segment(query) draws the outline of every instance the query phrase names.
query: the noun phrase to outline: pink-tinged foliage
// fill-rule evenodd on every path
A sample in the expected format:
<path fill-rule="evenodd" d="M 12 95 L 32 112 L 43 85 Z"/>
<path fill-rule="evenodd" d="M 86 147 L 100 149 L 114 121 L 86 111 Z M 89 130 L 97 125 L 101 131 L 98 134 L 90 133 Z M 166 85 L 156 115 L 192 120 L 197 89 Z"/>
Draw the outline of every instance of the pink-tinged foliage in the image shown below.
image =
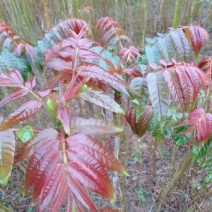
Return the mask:
<path fill-rule="evenodd" d="M 140 72 L 140 71 L 134 68 L 124 68 L 123 72 L 128 74 L 129 75 L 134 78 L 137 77 L 143 77 L 143 76 Z"/>
<path fill-rule="evenodd" d="M 188 111 L 190 107 L 190 105 L 196 102 L 198 93 L 201 85 L 206 91 L 207 86 L 211 84 L 210 80 L 205 73 L 201 71 L 198 67 L 191 64 L 181 63 L 177 63 L 173 59 L 173 64 L 168 66 L 163 69 L 163 76 L 169 88 L 169 89 L 175 100 L 175 101 L 183 111 Z"/>
<path fill-rule="evenodd" d="M 199 26 L 191 25 L 192 26 L 184 27 L 182 28 L 185 33 L 187 38 L 189 42 L 192 46 L 196 56 L 198 56 L 200 50 L 205 44 L 208 41 L 209 37 L 208 32 L 206 30 Z"/>
<path fill-rule="evenodd" d="M 15 91 L 14 91 L 10 93 L 6 96 L 0 101 L 0 107 L 1 107 L 10 102 L 14 100 L 24 96 L 28 94 L 28 91 L 24 89 L 20 89 Z"/>
<path fill-rule="evenodd" d="M 136 121 L 136 113 L 134 108 L 133 107 L 129 109 L 128 110 L 126 113 L 126 119 L 130 126 L 134 134 L 135 134 L 139 137 L 142 137 L 145 133 L 148 127 L 148 125 L 151 119 L 152 114 L 152 110 L 151 106 L 146 106 L 146 107 L 142 113 L 140 115 L 137 122 Z"/>
<path fill-rule="evenodd" d="M 208 57 L 205 57 L 199 61 L 200 62 L 196 65 L 211 79 L 212 79 L 212 57 L 206 56 Z"/>
<path fill-rule="evenodd" d="M 65 107 L 67 108 L 58 108 L 57 112 L 57 116 L 60 121 L 61 122 L 66 133 L 66 134 L 70 135 L 70 113 L 69 108 Z"/>
<path fill-rule="evenodd" d="M 32 46 L 27 43 L 20 43 L 22 44 L 18 44 L 15 51 L 17 54 L 18 55 L 20 56 L 23 50 L 24 48 L 26 52 L 32 59 L 34 56 L 34 50 Z"/>
<path fill-rule="evenodd" d="M 180 134 L 182 134 L 183 135 L 188 133 L 192 133 L 192 138 L 193 142 L 199 141 L 198 142 L 199 145 L 202 142 L 206 142 L 209 138 L 212 131 L 212 114 L 208 113 L 206 113 L 204 109 L 200 107 L 200 108 L 195 109 L 191 112 L 190 112 L 188 117 L 188 121 L 181 124 L 178 126 L 189 126 L 187 130 Z"/>
<path fill-rule="evenodd" d="M 130 39 L 126 36 L 126 32 L 123 30 L 121 28 L 119 24 L 120 23 L 115 22 L 112 18 L 108 17 L 104 17 L 100 19 L 99 19 L 96 25 L 99 31 L 99 34 L 101 38 L 103 46 L 105 46 L 105 48 L 114 37 L 117 38 L 115 41 L 112 41 L 115 43 L 121 40 L 121 39 L 129 41 Z"/>
<path fill-rule="evenodd" d="M 36 94 L 37 94 L 41 97 L 44 97 L 49 95 L 52 91 L 52 89 L 46 89 L 48 90 L 41 91 L 37 91 Z"/>
<path fill-rule="evenodd" d="M 6 185 L 8 181 L 9 177 L 11 173 L 13 162 L 14 155 L 15 149 L 15 137 L 12 130 L 7 130 L 5 131 L 0 131 L 0 183 L 4 185 Z"/>
<path fill-rule="evenodd" d="M 36 112 L 42 105 L 42 103 L 38 101 L 30 100 L 25 102 L 16 110 L 16 111 L 12 113 L 5 119 L 3 123 L 0 124 L 0 130 L 5 130 L 16 124 L 18 124 L 23 121 L 25 120 Z"/>
<path fill-rule="evenodd" d="M 122 57 L 122 62 L 126 60 L 128 62 L 132 62 L 136 60 L 136 56 L 141 56 L 138 49 L 133 46 L 128 47 L 130 48 L 123 48 L 119 50 L 118 55 Z"/>
<path fill-rule="evenodd" d="M 57 26 L 53 27 L 52 30 L 53 32 L 55 29 L 55 27 L 57 28 L 61 28 L 63 31 L 65 35 L 65 37 L 75 36 L 77 35 L 82 37 L 82 35 L 80 33 L 84 32 L 84 29 L 86 33 L 88 29 L 88 25 L 84 20 L 76 19 L 67 19 L 63 21 L 58 24 Z"/>
<path fill-rule="evenodd" d="M 24 194 L 29 190 L 31 186 L 34 186 L 32 197 L 34 203 L 39 196 L 39 201 L 38 210 L 42 212 L 48 207 L 56 212 L 67 199 L 68 204 L 72 203 L 76 208 L 80 210 L 84 207 L 91 211 L 98 211 L 90 199 L 85 188 L 86 187 L 111 201 L 115 201 L 115 196 L 112 184 L 105 168 L 128 175 L 124 168 L 115 157 L 113 153 L 109 152 L 106 148 L 89 136 L 83 133 L 78 133 L 66 138 L 66 142 L 64 139 L 58 140 L 54 139 L 59 134 L 52 129 L 48 129 L 41 132 L 35 136 L 21 148 L 20 152 L 15 157 L 16 161 L 19 161 L 27 157 L 31 157 L 27 170 L 26 177 L 24 184 Z"/>
<path fill-rule="evenodd" d="M 88 101 L 89 102 L 97 105 L 113 112 L 117 113 L 124 114 L 124 112 L 120 105 L 113 99 L 108 95 L 99 89 L 93 89 L 89 88 L 84 92 L 77 95 L 84 100 Z"/>
<path fill-rule="evenodd" d="M 56 140 L 58 136 L 58 132 L 54 129 L 50 128 L 43 130 L 37 134 L 27 142 L 23 145 L 18 154 L 16 154 L 15 159 L 16 162 L 18 162 L 24 159 L 24 158 L 31 157 L 35 152 L 42 144 L 52 140 Z"/>
<path fill-rule="evenodd" d="M 32 90 L 32 87 L 33 89 L 36 85 L 36 77 L 33 77 L 31 78 L 26 82 L 24 84 L 25 87 L 31 90 Z"/>
<path fill-rule="evenodd" d="M 105 133 L 105 134 L 118 132 L 122 130 L 118 128 L 109 122 L 99 119 L 89 118 L 91 119 L 86 119 L 78 117 L 72 117 L 71 120 L 70 125 L 70 129 L 72 134 L 78 132 L 80 132 L 88 134 L 101 134 Z"/>
<path fill-rule="evenodd" d="M 116 89 L 123 92 L 127 95 L 129 95 L 127 89 L 128 88 L 129 90 L 129 86 L 128 85 L 119 74 L 113 73 L 115 74 L 110 74 L 109 72 L 102 68 L 94 64 L 86 62 L 87 63 L 84 63 L 79 67 L 77 69 L 78 74 L 89 78 L 98 80 L 104 82 L 108 84 L 115 89 Z"/>
<path fill-rule="evenodd" d="M 5 87 L 19 87 L 23 85 L 24 81 L 19 71 L 15 70 L 13 70 L 9 73 L 1 73 L 0 76 L 0 86 Z"/>
<path fill-rule="evenodd" d="M 17 45 L 21 40 L 21 39 L 13 29 L 5 24 L 1 23 L 0 24 L 0 45 L 7 47 L 11 47 L 12 46 L 13 47 Z M 9 44 L 10 46 L 5 46 L 5 41 L 6 39 L 10 39 L 10 43 Z"/>

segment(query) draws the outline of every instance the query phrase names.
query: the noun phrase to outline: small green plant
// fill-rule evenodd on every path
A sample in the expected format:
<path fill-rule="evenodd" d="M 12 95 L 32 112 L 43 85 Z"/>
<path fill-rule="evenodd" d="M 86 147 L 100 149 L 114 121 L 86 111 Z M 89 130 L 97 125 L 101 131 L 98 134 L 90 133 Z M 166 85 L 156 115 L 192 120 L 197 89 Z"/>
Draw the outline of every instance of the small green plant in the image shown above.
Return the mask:
<path fill-rule="evenodd" d="M 138 141 L 134 148 L 132 156 L 134 161 L 137 163 L 141 163 L 140 164 L 142 163 L 143 153 L 145 151 L 146 145 L 140 141 Z"/>
<path fill-rule="evenodd" d="M 149 193 L 149 192 L 144 189 L 140 188 L 138 188 L 135 192 L 136 195 L 139 201 L 141 201 L 144 205 L 146 202 L 147 197 L 148 199 Z"/>

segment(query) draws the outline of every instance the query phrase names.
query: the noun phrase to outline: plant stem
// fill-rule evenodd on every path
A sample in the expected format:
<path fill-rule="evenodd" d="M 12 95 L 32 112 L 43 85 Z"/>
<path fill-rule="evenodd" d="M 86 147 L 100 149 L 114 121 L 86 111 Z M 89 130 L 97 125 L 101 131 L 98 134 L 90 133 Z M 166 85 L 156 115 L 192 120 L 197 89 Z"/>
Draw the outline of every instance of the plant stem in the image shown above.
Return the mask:
<path fill-rule="evenodd" d="M 176 165 L 176 155 L 179 148 L 178 146 L 174 145 L 174 151 L 172 155 L 171 163 L 173 167 L 174 169 Z"/>
<path fill-rule="evenodd" d="M 156 174 L 156 153 L 158 146 L 160 142 L 156 141 L 154 137 L 153 138 L 154 147 L 152 155 L 151 159 L 152 157 L 152 161 L 153 175 L 155 178 Z"/>
<path fill-rule="evenodd" d="M 114 140 L 114 155 L 117 159 L 119 158 L 120 150 L 121 137 L 120 134 L 116 134 Z M 114 176 L 112 178 L 113 185 L 115 193 L 116 194 L 117 194 L 118 188 L 118 173 L 116 172 L 114 172 Z M 120 126 L 122 121 L 121 118 L 120 114 L 113 113 L 114 124 L 116 127 Z M 115 92 L 115 98 L 114 98 L 117 103 L 120 104 L 121 104 L 121 96 L 116 94 Z M 113 208 L 115 208 L 115 204 L 114 203 Z"/>
<path fill-rule="evenodd" d="M 176 0 L 175 4 L 174 15 L 172 26 L 174 28 L 178 28 L 180 24 L 180 12 L 182 0 Z"/>
<path fill-rule="evenodd" d="M 160 212 L 160 210 L 165 199 L 172 189 L 176 184 L 183 176 L 185 172 L 188 168 L 190 166 L 192 157 L 192 150 L 189 150 L 189 151 L 185 153 L 183 158 L 180 162 L 178 169 L 175 173 L 171 180 L 165 188 L 162 188 L 162 189 L 159 195 L 158 201 L 158 205 L 157 212 Z"/>
<path fill-rule="evenodd" d="M 196 170 L 192 172 L 191 176 L 188 178 L 185 184 L 186 185 L 188 185 L 190 182 L 201 168 L 203 167 L 201 166 L 205 163 L 206 159 L 206 154 L 205 156 L 201 162 Z"/>

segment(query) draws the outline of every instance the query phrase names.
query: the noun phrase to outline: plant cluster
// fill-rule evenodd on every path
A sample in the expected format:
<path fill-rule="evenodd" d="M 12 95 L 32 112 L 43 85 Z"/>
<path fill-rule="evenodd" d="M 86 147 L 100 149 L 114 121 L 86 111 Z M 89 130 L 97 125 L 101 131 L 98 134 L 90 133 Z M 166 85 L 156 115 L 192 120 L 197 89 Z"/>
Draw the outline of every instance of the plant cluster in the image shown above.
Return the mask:
<path fill-rule="evenodd" d="M 0 121 L 0 183 L 6 185 L 9 179 L 13 165 L 28 158 L 29 162 L 23 187 L 25 195 L 33 186 L 32 202 L 37 204 L 38 211 L 57 211 L 64 205 L 68 211 L 98 211 L 90 197 L 90 191 L 96 192 L 112 202 L 116 201 L 116 190 L 117 172 L 129 176 L 123 165 L 118 161 L 120 140 L 126 121 L 130 126 L 133 133 L 138 136 L 138 144 L 145 132 L 150 131 L 155 139 L 155 152 L 160 141 L 169 138 L 173 139 L 174 145 L 182 145 L 190 141 L 190 148 L 181 162 L 174 178 L 160 194 L 159 198 L 158 211 L 167 195 L 186 170 L 192 161 L 204 161 L 200 166 L 207 165 L 209 175 L 212 171 L 211 157 L 212 105 L 211 93 L 212 65 L 212 57 L 206 57 L 195 63 L 190 61 L 196 60 L 200 50 L 208 40 L 208 33 L 202 28 L 198 26 L 187 26 L 176 29 L 170 29 L 169 33 L 161 34 L 154 38 L 147 38 L 145 47 L 139 49 L 133 46 L 131 40 L 117 22 L 107 16 L 98 20 L 96 27 L 99 33 L 94 40 L 89 37 L 95 36 L 85 21 L 77 19 L 67 19 L 52 28 L 36 46 L 30 45 L 9 27 L 0 23 L 0 86 L 4 88 L 0 106 L 10 105 L 14 102 L 19 105 L 6 117 L 2 117 Z M 102 119 L 78 117 L 73 115 L 71 104 L 77 98 L 89 103 L 89 107 L 99 106 L 103 115 Z M 109 151 L 95 136 L 110 133 L 115 134 L 114 152 Z M 43 126 L 36 124 L 29 126 L 27 120 L 40 112 L 44 118 Z M 131 106 L 127 105 L 126 115 L 122 106 L 122 95 L 127 98 Z M 106 110 L 113 113 L 114 123 L 109 122 L 106 118 Z M 15 152 L 17 137 L 25 143 Z M 106 170 L 115 171 L 113 185 Z M 116 211 L 108 208 L 99 210 Z M 18 128 L 12 128 L 16 124 Z"/>

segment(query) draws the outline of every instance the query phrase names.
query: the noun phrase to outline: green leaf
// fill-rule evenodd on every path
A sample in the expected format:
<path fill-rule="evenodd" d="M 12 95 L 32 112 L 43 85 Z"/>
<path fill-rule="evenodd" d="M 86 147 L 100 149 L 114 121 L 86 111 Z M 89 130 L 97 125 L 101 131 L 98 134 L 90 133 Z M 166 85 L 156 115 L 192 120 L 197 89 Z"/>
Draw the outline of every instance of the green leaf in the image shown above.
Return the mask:
<path fill-rule="evenodd" d="M 0 183 L 4 185 L 6 185 L 8 181 L 9 177 L 11 173 L 13 161 L 14 161 L 15 143 L 15 138 L 12 130 L 8 130 L 4 131 L 0 131 L 0 170 Z"/>
<path fill-rule="evenodd" d="M 25 142 L 24 143 L 31 139 L 34 135 L 33 130 L 31 126 L 28 125 L 24 127 L 20 130 L 16 131 L 17 136 L 23 141 L 21 142 Z"/>
<path fill-rule="evenodd" d="M 198 147 L 194 150 L 196 151 L 192 153 L 194 153 L 192 160 L 193 158 L 193 161 L 197 161 L 198 159 L 203 158 L 209 151 L 209 154 L 207 156 L 207 161 L 210 157 L 210 153 L 212 150 L 211 144 L 212 140 L 212 136 L 208 141 L 209 142 L 204 143 L 199 149 Z"/>

